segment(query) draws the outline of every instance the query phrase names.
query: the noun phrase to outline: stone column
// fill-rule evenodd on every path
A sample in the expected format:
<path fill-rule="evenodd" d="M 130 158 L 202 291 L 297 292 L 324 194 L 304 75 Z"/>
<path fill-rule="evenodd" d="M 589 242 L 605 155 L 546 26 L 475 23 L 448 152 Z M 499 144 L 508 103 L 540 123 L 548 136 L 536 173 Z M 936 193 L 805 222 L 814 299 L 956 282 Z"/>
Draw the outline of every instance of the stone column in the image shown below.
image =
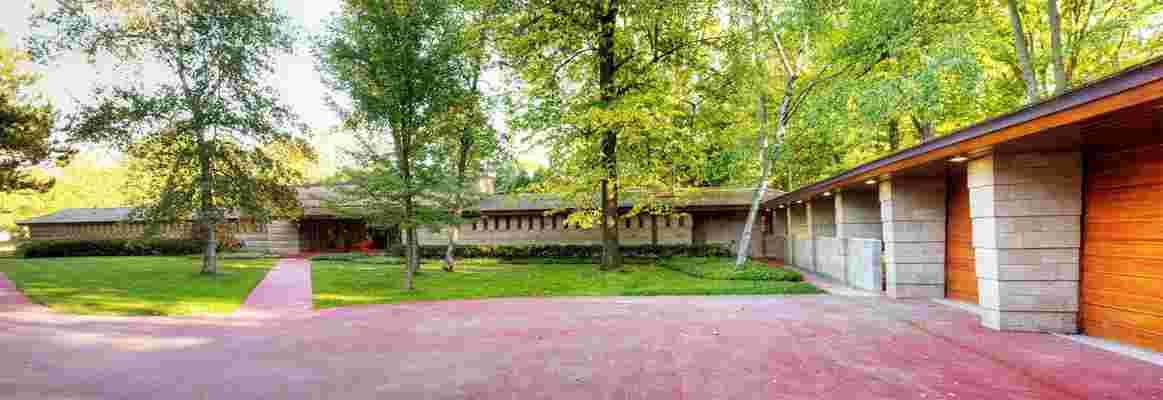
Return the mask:
<path fill-rule="evenodd" d="M 775 209 L 770 212 L 771 220 L 771 231 L 766 238 L 768 242 L 766 248 L 767 256 L 777 259 L 783 262 L 788 262 L 788 255 L 786 251 L 787 233 L 788 226 L 787 221 L 787 215 L 784 209 Z"/>
<path fill-rule="evenodd" d="M 880 182 L 879 190 L 880 208 L 885 248 L 887 293 L 892 298 L 944 298 L 945 264 L 946 179 L 942 177 L 902 177 Z"/>
<path fill-rule="evenodd" d="M 813 232 L 810 216 L 810 209 L 808 205 L 802 204 L 789 205 L 789 225 L 790 229 L 789 238 L 792 250 L 792 257 L 791 264 L 804 269 L 811 270 L 815 270 L 813 242 Z"/>
<path fill-rule="evenodd" d="M 861 192 L 851 191 L 838 193 L 834 196 L 836 220 L 836 236 L 840 238 L 859 238 L 882 239 L 883 231 L 878 194 L 874 191 Z"/>
<path fill-rule="evenodd" d="M 985 309 L 982 324 L 993 329 L 1006 330 L 1070 333 L 1076 332 L 1079 306 L 1079 264 L 1081 239 L 1082 187 L 1083 174 L 1081 153 L 1075 152 L 1056 153 L 997 154 L 970 161 L 968 175 L 976 268 L 981 306 Z"/>

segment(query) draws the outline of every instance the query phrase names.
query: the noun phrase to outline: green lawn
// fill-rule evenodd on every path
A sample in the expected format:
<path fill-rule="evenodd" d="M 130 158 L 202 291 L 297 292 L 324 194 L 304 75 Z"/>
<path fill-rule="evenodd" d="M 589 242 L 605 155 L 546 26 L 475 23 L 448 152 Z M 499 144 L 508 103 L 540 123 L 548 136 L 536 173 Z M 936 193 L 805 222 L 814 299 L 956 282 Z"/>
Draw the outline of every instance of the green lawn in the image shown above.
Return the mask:
<path fill-rule="evenodd" d="M 440 270 L 440 263 L 433 261 L 422 264 L 422 274 L 416 278 L 416 291 L 408 292 L 402 290 L 402 270 L 398 259 L 368 258 L 353 260 L 312 260 L 312 273 L 315 307 L 322 308 L 359 304 L 397 303 L 405 301 L 509 297 L 596 296 L 766 294 L 794 294 L 821 293 L 809 283 L 783 280 L 799 278 L 798 273 L 759 274 L 758 280 L 745 280 L 737 277 L 718 279 L 703 278 L 652 263 L 627 265 L 622 272 L 601 272 L 593 264 L 543 264 L 534 260 L 528 263 L 512 264 L 490 259 L 463 260 L 456 272 L 447 273 Z M 706 270 L 708 262 L 703 259 L 686 259 Z M 725 268 L 730 262 L 719 263 Z"/>
<path fill-rule="evenodd" d="M 270 259 L 236 260 L 220 260 L 218 276 L 204 276 L 198 273 L 201 259 L 192 257 L 143 256 L 139 257 L 77 257 L 55 258 L 0 258 L 0 269 L 33 301 L 65 313 L 104 315 L 178 315 L 230 313 L 237 309 L 275 262 Z"/>

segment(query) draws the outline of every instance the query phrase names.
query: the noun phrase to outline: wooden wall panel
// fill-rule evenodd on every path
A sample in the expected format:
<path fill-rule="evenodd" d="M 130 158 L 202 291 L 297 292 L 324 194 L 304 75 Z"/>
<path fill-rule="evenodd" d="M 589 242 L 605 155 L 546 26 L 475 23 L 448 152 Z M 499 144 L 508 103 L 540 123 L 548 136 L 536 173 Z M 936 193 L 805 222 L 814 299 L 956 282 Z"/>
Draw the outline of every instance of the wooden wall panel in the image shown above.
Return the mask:
<path fill-rule="evenodd" d="M 950 173 L 948 185 L 948 194 L 946 226 L 946 298 L 973 304 L 979 304 L 979 298 L 975 265 L 974 250 L 972 242 L 972 221 L 970 215 L 969 192 L 967 185 L 967 172 L 963 169 L 956 169 Z"/>
<path fill-rule="evenodd" d="M 1081 283 L 1081 327 L 1084 333 L 1163 352 L 1163 145 L 1153 144 L 1127 149 L 1090 153 L 1087 158 L 1086 204 Z"/>

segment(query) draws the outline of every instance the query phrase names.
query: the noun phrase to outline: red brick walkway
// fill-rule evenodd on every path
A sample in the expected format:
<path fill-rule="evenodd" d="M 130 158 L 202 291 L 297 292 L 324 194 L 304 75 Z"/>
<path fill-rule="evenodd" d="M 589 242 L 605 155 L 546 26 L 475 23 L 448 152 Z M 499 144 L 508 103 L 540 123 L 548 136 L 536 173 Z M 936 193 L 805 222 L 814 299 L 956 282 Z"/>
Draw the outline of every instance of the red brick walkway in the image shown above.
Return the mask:
<path fill-rule="evenodd" d="M 236 314 L 241 315 L 273 315 L 302 314 L 310 312 L 313 308 L 310 263 L 304 259 L 298 258 L 281 259 L 275 266 L 250 294 Z"/>
<path fill-rule="evenodd" d="M 32 304 L 15 286 L 5 275 L 4 273 L 0 272 L 0 307 L 11 306 L 26 306 Z"/>

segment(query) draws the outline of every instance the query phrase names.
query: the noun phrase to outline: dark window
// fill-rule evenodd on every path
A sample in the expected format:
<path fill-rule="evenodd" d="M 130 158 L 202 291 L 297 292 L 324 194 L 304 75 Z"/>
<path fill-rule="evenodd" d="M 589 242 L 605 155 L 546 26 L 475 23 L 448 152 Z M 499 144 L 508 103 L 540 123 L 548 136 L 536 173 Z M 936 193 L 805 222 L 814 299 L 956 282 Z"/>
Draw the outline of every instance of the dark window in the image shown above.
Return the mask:
<path fill-rule="evenodd" d="M 642 215 L 639 215 L 638 218 L 638 228 L 644 228 L 645 224 L 645 219 L 646 217 Z"/>
<path fill-rule="evenodd" d="M 678 226 L 681 227 L 685 226 L 685 217 L 681 216 L 679 216 L 678 219 Z"/>
<path fill-rule="evenodd" d="M 671 227 L 673 216 L 668 215 L 667 217 L 666 215 L 666 222 L 665 226 L 668 228 Z"/>
<path fill-rule="evenodd" d="M 631 228 L 631 221 L 628 217 L 626 220 L 625 218 L 625 224 L 624 224 L 627 229 Z"/>
<path fill-rule="evenodd" d="M 505 230 L 507 230 L 511 229 L 511 217 L 506 216 L 504 219 L 505 221 Z"/>
<path fill-rule="evenodd" d="M 558 228 L 557 217 L 558 216 L 553 216 L 552 215 L 551 220 L 552 229 L 556 230 Z"/>

